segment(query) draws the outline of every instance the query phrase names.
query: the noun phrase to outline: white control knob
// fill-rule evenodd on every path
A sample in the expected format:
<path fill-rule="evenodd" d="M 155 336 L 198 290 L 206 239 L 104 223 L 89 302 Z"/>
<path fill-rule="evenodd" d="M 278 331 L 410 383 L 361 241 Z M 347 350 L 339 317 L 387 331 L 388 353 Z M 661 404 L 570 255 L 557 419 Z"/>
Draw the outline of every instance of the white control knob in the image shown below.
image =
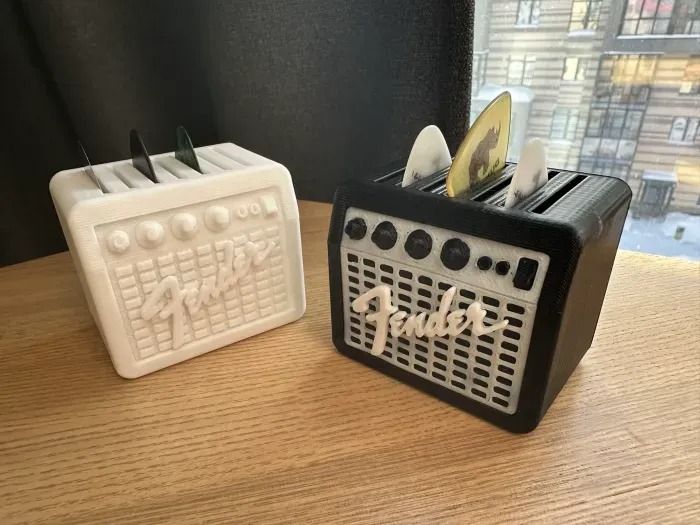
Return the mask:
<path fill-rule="evenodd" d="M 164 239 L 164 230 L 161 224 L 156 221 L 148 220 L 150 221 L 145 221 L 139 224 L 136 229 L 136 235 L 137 241 L 143 248 L 152 248 L 161 244 Z"/>
<path fill-rule="evenodd" d="M 230 214 L 228 209 L 222 206 L 210 206 L 205 212 L 205 223 L 208 229 L 216 232 L 224 230 L 230 224 Z"/>
<path fill-rule="evenodd" d="M 108 249 L 113 253 L 118 254 L 123 253 L 129 248 L 130 244 L 130 240 L 128 234 L 124 231 L 120 230 L 116 230 L 109 235 L 107 242 Z"/>
<path fill-rule="evenodd" d="M 197 218 L 193 215 L 188 213 L 179 213 L 174 216 L 171 221 L 171 229 L 176 238 L 183 240 L 187 240 L 193 238 L 196 234 L 198 230 Z"/>
<path fill-rule="evenodd" d="M 240 219 L 244 219 L 247 218 L 248 214 L 248 207 L 245 205 L 240 205 L 237 209 L 237 214 Z"/>

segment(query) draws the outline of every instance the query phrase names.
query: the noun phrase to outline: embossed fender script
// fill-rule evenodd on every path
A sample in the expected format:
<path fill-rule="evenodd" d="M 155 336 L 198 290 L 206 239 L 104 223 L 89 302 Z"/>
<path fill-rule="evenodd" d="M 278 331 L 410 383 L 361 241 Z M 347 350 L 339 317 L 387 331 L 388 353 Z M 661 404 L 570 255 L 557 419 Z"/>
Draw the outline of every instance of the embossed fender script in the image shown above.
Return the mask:
<path fill-rule="evenodd" d="M 398 337 L 404 334 L 410 336 L 414 334 L 418 337 L 430 337 L 450 335 L 455 336 L 461 333 L 471 325 L 472 335 L 478 336 L 504 329 L 508 324 L 507 320 L 487 326 L 483 323 L 486 313 L 479 301 L 473 302 L 466 310 L 460 309 L 449 312 L 449 308 L 456 293 L 456 287 L 451 287 L 444 293 L 437 312 L 414 314 L 409 314 L 391 303 L 391 288 L 385 284 L 373 288 L 355 299 L 352 303 L 353 310 L 358 313 L 368 312 L 370 300 L 377 298 L 379 304 L 377 311 L 366 315 L 367 321 L 376 323 L 377 327 L 371 351 L 372 355 L 379 356 L 384 350 L 387 337 L 390 332 L 393 337 Z"/>
<path fill-rule="evenodd" d="M 162 319 L 171 318 L 173 348 L 178 349 L 183 343 L 184 321 L 184 312 L 185 306 L 190 315 L 194 315 L 200 310 L 201 306 L 210 304 L 247 275 L 251 268 L 261 265 L 268 256 L 276 244 L 269 240 L 263 249 L 252 242 L 247 242 L 236 256 L 233 241 L 224 241 L 223 251 L 224 255 L 223 261 L 219 264 L 217 274 L 189 284 L 182 290 L 177 277 L 170 275 L 160 281 L 147 298 L 141 309 L 142 317 L 148 321 L 157 316 Z"/>

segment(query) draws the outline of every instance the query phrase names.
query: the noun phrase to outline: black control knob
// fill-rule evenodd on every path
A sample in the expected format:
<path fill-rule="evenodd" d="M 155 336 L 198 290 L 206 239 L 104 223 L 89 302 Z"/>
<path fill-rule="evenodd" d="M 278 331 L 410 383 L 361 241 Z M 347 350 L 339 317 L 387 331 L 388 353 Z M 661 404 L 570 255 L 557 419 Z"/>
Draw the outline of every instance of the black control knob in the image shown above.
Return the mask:
<path fill-rule="evenodd" d="M 432 238 L 428 233 L 421 229 L 418 229 L 410 233 L 405 243 L 404 247 L 407 253 L 414 259 L 419 260 L 425 258 L 430 254 L 432 247 Z"/>
<path fill-rule="evenodd" d="M 495 268 L 497 274 L 503 276 L 507 274 L 509 272 L 510 268 L 510 263 L 507 261 L 498 261 L 500 262 L 496 263 Z"/>
<path fill-rule="evenodd" d="M 489 270 L 491 267 L 493 262 L 491 258 L 487 256 L 481 256 L 477 261 L 477 267 L 481 270 Z"/>
<path fill-rule="evenodd" d="M 380 248 L 380 249 L 385 250 L 391 249 L 396 244 L 398 236 L 396 229 L 392 223 L 388 221 L 384 221 L 379 223 L 373 232 L 371 238 L 372 242 Z"/>
<path fill-rule="evenodd" d="M 344 231 L 349 237 L 354 240 L 359 240 L 365 237 L 367 231 L 367 227 L 365 221 L 361 218 L 355 218 L 347 222 Z"/>
<path fill-rule="evenodd" d="M 445 267 L 451 270 L 459 270 L 465 267 L 469 261 L 470 251 L 468 245 L 461 240 L 456 238 L 452 238 L 445 242 L 441 251 L 441 261 Z"/>

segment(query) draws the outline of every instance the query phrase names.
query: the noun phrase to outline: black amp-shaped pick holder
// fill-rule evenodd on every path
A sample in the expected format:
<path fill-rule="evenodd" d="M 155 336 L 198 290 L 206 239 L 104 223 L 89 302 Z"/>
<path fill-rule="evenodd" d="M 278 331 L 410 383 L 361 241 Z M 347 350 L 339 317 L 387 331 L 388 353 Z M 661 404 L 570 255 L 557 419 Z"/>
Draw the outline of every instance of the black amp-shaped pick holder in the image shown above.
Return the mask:
<path fill-rule="evenodd" d="M 512 208 L 502 207 L 516 165 L 510 164 L 494 179 L 463 197 L 448 198 L 445 191 L 446 169 L 402 188 L 403 169 L 372 180 L 347 183 L 336 191 L 328 243 L 333 340 L 340 352 L 515 433 L 534 429 L 591 345 L 632 193 L 620 179 L 574 172 L 548 170 L 549 182 Z"/>

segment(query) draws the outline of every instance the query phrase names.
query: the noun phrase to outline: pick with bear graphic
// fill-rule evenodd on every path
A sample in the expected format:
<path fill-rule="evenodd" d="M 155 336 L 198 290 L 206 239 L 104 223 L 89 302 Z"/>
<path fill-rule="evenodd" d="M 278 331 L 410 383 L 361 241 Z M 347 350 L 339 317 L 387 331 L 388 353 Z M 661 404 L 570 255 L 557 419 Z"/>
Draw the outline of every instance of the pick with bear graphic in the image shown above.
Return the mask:
<path fill-rule="evenodd" d="M 510 128 L 511 105 L 511 97 L 509 92 L 505 91 L 496 97 L 481 113 L 468 131 L 456 154 L 448 175 L 446 184 L 448 196 L 455 197 L 484 182 L 493 175 L 499 172 L 504 168 L 508 147 Z"/>

